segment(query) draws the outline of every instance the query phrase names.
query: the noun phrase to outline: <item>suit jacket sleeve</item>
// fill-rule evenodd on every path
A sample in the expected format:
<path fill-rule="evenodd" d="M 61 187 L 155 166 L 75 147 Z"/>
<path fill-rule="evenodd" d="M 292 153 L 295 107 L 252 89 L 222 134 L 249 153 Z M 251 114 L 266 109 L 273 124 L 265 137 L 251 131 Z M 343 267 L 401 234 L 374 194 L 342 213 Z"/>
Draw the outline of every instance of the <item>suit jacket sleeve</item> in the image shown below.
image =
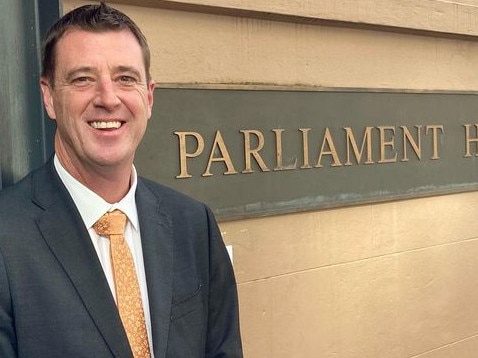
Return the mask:
<path fill-rule="evenodd" d="M 210 274 L 209 297 L 208 335 L 207 342 L 207 358 L 217 358 L 221 357 L 234 358 L 238 358 L 243 356 L 240 334 L 237 290 L 232 265 L 222 239 L 219 229 L 211 211 L 207 209 L 209 225 L 210 249 Z"/>
<path fill-rule="evenodd" d="M 2 254 L 0 250 L 0 357 L 5 358 L 13 358 L 17 357 L 16 352 L 16 339 L 13 321 L 12 306 L 8 278 Z"/>

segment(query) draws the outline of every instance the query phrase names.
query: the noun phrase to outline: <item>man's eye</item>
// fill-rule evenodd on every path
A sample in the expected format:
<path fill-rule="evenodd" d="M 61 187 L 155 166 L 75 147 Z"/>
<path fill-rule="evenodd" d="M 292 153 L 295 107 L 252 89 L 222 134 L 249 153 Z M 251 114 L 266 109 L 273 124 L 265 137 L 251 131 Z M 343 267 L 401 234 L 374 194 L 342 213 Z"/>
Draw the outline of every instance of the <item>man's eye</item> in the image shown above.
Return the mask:
<path fill-rule="evenodd" d="M 136 83 L 137 82 L 136 78 L 135 78 L 131 76 L 123 75 L 124 76 L 119 76 L 118 81 L 122 84 L 127 85 L 131 85 Z"/>
<path fill-rule="evenodd" d="M 86 85 L 92 82 L 92 79 L 90 77 L 84 76 L 82 76 L 80 77 L 75 78 L 72 80 L 73 84 L 74 84 L 78 86 Z"/>

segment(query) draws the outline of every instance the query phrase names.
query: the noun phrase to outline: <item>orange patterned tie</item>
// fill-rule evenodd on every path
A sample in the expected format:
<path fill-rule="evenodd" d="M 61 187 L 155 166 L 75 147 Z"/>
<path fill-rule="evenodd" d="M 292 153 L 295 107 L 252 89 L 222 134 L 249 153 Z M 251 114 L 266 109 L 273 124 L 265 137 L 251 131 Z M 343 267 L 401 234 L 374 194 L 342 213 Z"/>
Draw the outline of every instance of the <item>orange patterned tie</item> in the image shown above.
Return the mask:
<path fill-rule="evenodd" d="M 150 352 L 143 309 L 138 281 L 131 253 L 123 235 L 126 222 L 126 215 L 119 210 L 115 210 L 104 215 L 92 226 L 98 235 L 105 236 L 110 239 L 110 248 L 114 279 L 116 290 L 117 307 L 131 347 L 133 354 L 135 358 L 150 358 Z"/>

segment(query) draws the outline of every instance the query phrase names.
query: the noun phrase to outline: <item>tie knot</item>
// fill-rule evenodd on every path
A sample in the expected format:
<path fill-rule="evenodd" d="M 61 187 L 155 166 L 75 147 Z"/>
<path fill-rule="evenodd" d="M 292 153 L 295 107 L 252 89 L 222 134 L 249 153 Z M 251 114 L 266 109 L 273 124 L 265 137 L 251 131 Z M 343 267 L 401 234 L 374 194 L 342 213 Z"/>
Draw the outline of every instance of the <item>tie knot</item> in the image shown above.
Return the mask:
<path fill-rule="evenodd" d="M 126 215 L 122 211 L 118 210 L 114 210 L 103 215 L 93 226 L 94 229 L 98 235 L 106 236 L 115 235 L 123 235 L 126 222 Z"/>

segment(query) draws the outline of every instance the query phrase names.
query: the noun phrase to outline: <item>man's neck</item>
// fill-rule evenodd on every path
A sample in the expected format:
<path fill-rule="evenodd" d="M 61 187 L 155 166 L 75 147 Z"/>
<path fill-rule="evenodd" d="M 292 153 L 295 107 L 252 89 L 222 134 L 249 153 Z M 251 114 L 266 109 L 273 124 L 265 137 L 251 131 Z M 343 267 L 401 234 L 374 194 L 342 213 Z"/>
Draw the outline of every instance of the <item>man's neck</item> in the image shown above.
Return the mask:
<path fill-rule="evenodd" d="M 111 203 L 119 202 L 128 192 L 131 184 L 132 164 L 112 167 L 90 167 L 86 170 L 81 166 L 76 166 L 70 161 L 57 153 L 58 158 L 60 163 L 67 172 L 74 178 L 108 202 Z"/>

